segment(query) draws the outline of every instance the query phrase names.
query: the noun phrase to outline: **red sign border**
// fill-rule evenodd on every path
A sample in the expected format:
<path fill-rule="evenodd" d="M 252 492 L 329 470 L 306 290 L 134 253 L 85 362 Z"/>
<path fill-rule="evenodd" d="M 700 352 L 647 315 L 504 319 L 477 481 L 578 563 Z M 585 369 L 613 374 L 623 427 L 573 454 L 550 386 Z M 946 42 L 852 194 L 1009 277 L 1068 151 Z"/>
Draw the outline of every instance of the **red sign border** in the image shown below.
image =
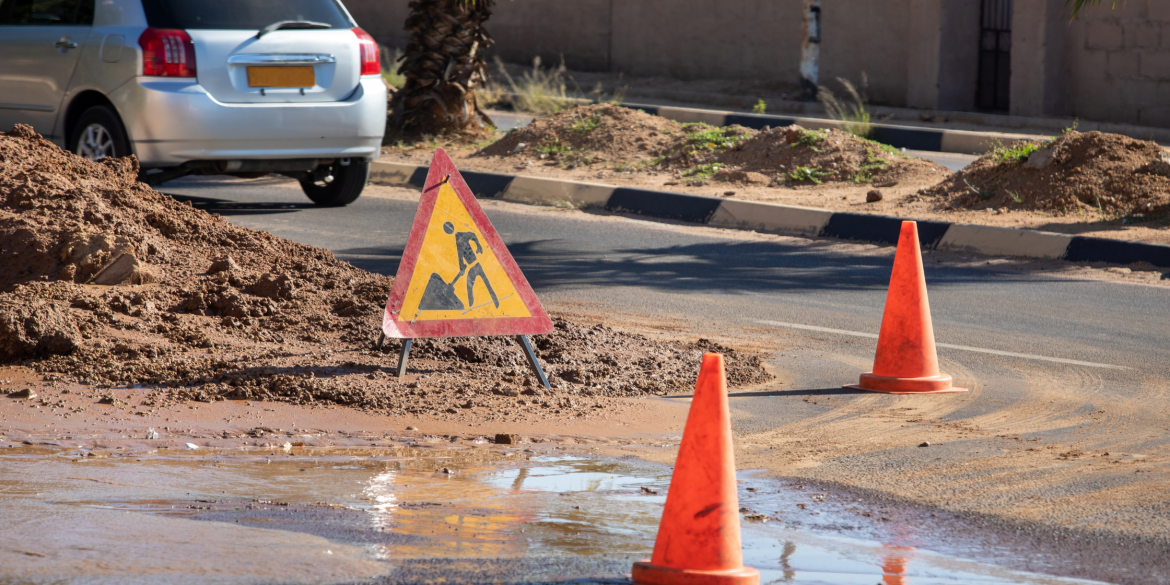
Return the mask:
<path fill-rule="evenodd" d="M 386 336 L 392 338 L 426 338 L 546 334 L 553 331 L 553 325 L 528 282 L 448 155 L 442 148 L 436 148 L 399 268 L 385 308 L 382 328 Z M 397 320 L 391 310 L 400 306 L 409 286 L 437 199 L 441 182 L 445 175 L 450 175 L 448 181 L 485 239 L 485 245 L 491 249 L 530 313 L 529 317 L 427 320 L 413 323 Z"/>

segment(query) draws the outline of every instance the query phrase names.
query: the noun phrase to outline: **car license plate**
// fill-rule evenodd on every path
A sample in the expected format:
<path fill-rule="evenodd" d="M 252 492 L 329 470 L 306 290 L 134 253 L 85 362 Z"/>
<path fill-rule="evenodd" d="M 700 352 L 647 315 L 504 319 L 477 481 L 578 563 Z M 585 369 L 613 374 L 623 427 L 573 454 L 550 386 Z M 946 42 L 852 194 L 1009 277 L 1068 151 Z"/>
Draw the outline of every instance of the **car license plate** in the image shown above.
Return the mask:
<path fill-rule="evenodd" d="M 247 71 L 249 87 L 258 88 L 298 88 L 311 87 L 315 85 L 315 78 L 313 66 L 248 66 Z"/>

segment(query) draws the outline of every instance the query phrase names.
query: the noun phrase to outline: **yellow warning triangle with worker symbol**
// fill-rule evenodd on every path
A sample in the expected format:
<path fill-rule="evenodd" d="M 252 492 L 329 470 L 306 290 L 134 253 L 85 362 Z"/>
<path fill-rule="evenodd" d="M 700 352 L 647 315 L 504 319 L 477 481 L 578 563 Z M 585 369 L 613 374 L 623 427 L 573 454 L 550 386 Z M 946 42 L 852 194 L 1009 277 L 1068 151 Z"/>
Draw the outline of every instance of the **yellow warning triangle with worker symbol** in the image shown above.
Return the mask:
<path fill-rule="evenodd" d="M 408 338 L 454 336 L 539 334 L 551 332 L 552 325 L 527 281 L 446 153 L 438 148 L 430 168 L 405 252 L 386 307 L 383 329 L 387 336 Z"/>

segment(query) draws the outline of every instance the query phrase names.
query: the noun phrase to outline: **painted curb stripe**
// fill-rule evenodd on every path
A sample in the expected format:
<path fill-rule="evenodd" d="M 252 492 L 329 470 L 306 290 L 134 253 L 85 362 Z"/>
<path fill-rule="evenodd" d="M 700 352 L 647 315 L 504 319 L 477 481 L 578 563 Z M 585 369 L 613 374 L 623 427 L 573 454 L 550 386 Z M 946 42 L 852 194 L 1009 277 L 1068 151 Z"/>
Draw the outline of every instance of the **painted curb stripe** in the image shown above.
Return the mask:
<path fill-rule="evenodd" d="M 627 212 L 668 219 L 673 219 L 703 224 L 707 224 L 722 203 L 721 199 L 709 197 L 619 187 L 615 188 L 606 205 L 607 210 L 617 212 Z"/>
<path fill-rule="evenodd" d="M 554 204 L 561 201 L 596 206 L 609 210 L 720 227 L 808 237 L 822 237 L 896 245 L 903 218 L 843 212 L 769 203 L 745 201 L 563 180 L 469 171 L 462 174 L 473 193 L 479 197 L 493 197 L 516 202 Z M 919 240 L 925 249 L 939 248 L 989 255 L 1006 255 L 1085 262 L 1103 262 L 1123 265 L 1143 261 L 1161 268 L 1170 268 L 1170 246 L 1078 236 L 1048 232 L 923 220 L 918 220 Z M 429 168 L 397 163 L 374 162 L 371 166 L 371 182 L 388 185 L 422 187 Z"/>
<path fill-rule="evenodd" d="M 907 219 L 893 217 L 851 213 L 833 213 L 829 221 L 821 231 L 819 236 L 851 240 L 860 240 L 892 245 L 897 244 L 902 224 Z M 930 249 L 935 248 L 942 239 L 951 224 L 944 222 L 918 220 L 918 233 L 921 246 Z"/>
<path fill-rule="evenodd" d="M 1104 262 L 1120 264 L 1127 264 L 1142 261 L 1161 267 L 1170 267 L 1170 246 L 1078 236 L 1072 239 L 1065 254 L 1065 259 L 1074 262 Z"/>

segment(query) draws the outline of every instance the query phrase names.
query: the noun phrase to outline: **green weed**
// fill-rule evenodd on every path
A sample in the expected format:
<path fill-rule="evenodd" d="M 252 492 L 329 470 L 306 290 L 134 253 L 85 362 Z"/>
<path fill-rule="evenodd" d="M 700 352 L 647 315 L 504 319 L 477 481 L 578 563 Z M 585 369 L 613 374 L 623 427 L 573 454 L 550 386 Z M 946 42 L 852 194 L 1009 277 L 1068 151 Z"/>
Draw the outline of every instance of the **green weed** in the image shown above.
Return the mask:
<path fill-rule="evenodd" d="M 572 150 L 570 145 L 560 143 L 559 138 L 554 138 L 553 142 L 544 144 L 534 147 L 534 149 L 537 153 L 546 155 L 553 157 L 564 155 L 568 153 Z"/>
<path fill-rule="evenodd" d="M 910 158 L 910 156 L 899 149 L 890 145 L 882 143 L 866 138 L 859 138 L 860 141 L 865 143 L 870 146 L 876 148 L 885 153 L 894 156 L 902 158 Z"/>
<path fill-rule="evenodd" d="M 824 182 L 821 179 L 832 174 L 832 173 L 822 171 L 820 166 L 811 167 L 809 166 L 800 166 L 785 175 L 786 180 L 797 182 L 803 182 L 807 181 L 816 184 L 821 184 Z"/>
<path fill-rule="evenodd" d="M 828 135 L 828 130 L 805 130 L 799 137 L 795 144 L 797 146 L 803 146 L 818 153 L 822 151 L 816 145 L 825 140 Z"/>
<path fill-rule="evenodd" d="M 721 151 L 733 147 L 746 137 L 735 129 L 728 127 L 716 127 L 703 123 L 690 123 L 682 125 L 688 143 L 694 150 Z"/>
<path fill-rule="evenodd" d="M 1023 200 L 1022 196 L 1017 192 L 1007 191 L 1008 194 L 1012 200 L 1014 202 L 1018 204 L 1022 204 Z"/>
<path fill-rule="evenodd" d="M 709 164 L 702 164 L 687 170 L 683 174 L 683 176 L 693 177 L 698 180 L 708 180 L 721 169 L 724 165 L 720 163 L 711 163 Z"/>
<path fill-rule="evenodd" d="M 1021 163 L 1026 161 L 1031 154 L 1043 148 L 1047 145 L 1043 143 L 1021 141 L 1009 146 L 1004 145 L 1001 143 L 994 148 L 990 156 L 996 161 L 1000 163 Z"/>
<path fill-rule="evenodd" d="M 382 70 L 382 76 L 387 84 L 398 89 L 402 89 L 405 85 L 406 81 L 406 76 L 398 72 L 403 56 L 401 49 L 394 49 L 392 53 L 389 48 L 384 45 L 379 45 L 379 52 Z"/>
<path fill-rule="evenodd" d="M 767 107 L 765 102 L 763 99 L 759 99 L 756 104 L 752 108 L 752 112 L 756 114 L 765 114 Z"/>
<path fill-rule="evenodd" d="M 847 97 L 840 100 L 831 90 L 824 86 L 819 87 L 817 98 L 823 105 L 827 114 L 832 118 L 843 122 L 846 131 L 860 138 L 868 138 L 872 133 L 871 114 L 866 107 L 867 101 L 865 90 L 867 83 L 867 77 L 863 74 L 860 90 L 849 81 L 838 77 L 838 82 L 846 89 Z"/>
<path fill-rule="evenodd" d="M 570 128 L 571 130 L 580 134 L 587 134 L 600 126 L 600 114 L 594 114 L 593 116 L 586 118 L 576 117 Z"/>
<path fill-rule="evenodd" d="M 514 95 L 513 106 L 515 110 L 544 115 L 556 113 L 568 108 L 571 104 L 566 92 L 565 72 L 566 68 L 563 61 L 557 68 L 546 70 L 541 68 L 541 57 L 534 58 L 531 71 L 526 72 L 518 82 L 508 74 L 501 59 L 497 56 L 496 61 L 500 74 L 508 83 Z M 488 84 L 494 88 L 486 91 L 502 92 L 498 85 Z"/>

